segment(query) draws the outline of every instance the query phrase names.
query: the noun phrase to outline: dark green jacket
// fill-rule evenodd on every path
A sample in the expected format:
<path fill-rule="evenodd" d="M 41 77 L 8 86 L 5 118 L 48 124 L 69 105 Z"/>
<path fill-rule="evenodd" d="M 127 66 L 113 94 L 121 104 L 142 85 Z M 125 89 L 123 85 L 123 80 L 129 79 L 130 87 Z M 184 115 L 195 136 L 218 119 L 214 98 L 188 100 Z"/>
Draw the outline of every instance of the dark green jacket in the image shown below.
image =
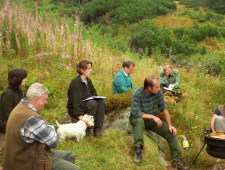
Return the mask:
<path fill-rule="evenodd" d="M 87 80 L 88 88 L 87 86 L 82 80 L 80 76 L 76 76 L 70 83 L 67 95 L 68 98 L 67 107 L 69 115 L 76 118 L 81 115 L 84 115 L 84 110 L 82 102 L 82 100 L 86 99 L 89 97 L 93 96 L 97 96 L 97 93 L 92 83 L 91 79 L 87 78 Z"/>
<path fill-rule="evenodd" d="M 0 97 L 0 132 L 4 133 L 5 131 L 7 121 L 9 116 L 11 112 L 20 101 L 23 97 L 23 93 L 22 89 L 18 88 L 17 89 L 13 89 L 9 87 L 7 87 L 2 93 Z"/>

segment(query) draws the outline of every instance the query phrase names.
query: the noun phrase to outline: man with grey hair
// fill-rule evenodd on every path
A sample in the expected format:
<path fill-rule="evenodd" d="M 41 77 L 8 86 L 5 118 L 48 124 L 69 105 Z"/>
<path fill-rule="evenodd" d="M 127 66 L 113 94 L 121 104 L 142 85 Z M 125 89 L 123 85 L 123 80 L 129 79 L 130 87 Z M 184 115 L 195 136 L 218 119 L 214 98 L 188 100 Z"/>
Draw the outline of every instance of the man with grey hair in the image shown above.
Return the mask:
<path fill-rule="evenodd" d="M 50 148 L 55 148 L 58 144 L 58 136 L 53 125 L 46 122 L 43 119 L 40 115 L 39 111 L 41 111 L 47 103 L 48 94 L 50 93 L 46 87 L 39 83 L 33 83 L 29 88 L 26 95 L 27 100 L 22 100 L 14 109 L 11 113 L 8 120 L 6 129 L 4 155 L 3 168 L 12 170 L 17 169 L 41 169 L 54 170 L 71 169 L 76 170 L 80 168 L 75 165 L 75 159 L 76 155 L 70 151 L 64 151 L 50 150 Z"/>
<path fill-rule="evenodd" d="M 171 65 L 166 65 L 160 72 L 159 81 L 160 79 L 160 87 L 163 92 L 165 86 L 167 89 L 170 85 L 171 88 L 180 89 L 179 86 L 180 80 L 179 71 L 177 69 L 173 69 Z"/>
<path fill-rule="evenodd" d="M 117 94 L 126 93 L 129 88 L 132 92 L 134 91 L 134 87 L 131 79 L 130 74 L 133 73 L 135 65 L 135 63 L 131 60 L 128 60 L 124 61 L 122 65 L 122 69 L 118 72 L 113 81 L 113 94 Z"/>

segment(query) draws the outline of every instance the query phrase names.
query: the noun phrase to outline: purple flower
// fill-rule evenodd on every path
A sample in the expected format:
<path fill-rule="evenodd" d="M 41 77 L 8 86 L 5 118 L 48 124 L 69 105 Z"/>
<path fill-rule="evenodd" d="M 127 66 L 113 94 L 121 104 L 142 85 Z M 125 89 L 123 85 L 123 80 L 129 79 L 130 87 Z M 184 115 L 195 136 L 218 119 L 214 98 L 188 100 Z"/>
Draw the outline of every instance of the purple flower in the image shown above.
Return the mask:
<path fill-rule="evenodd" d="M 77 10 L 75 13 L 77 14 Z"/>
<path fill-rule="evenodd" d="M 0 19 L 2 19 L 2 16 L 0 16 Z"/>
<path fill-rule="evenodd" d="M 57 23 L 57 21 L 53 21 L 56 23 Z"/>
<path fill-rule="evenodd" d="M 65 52 L 64 54 L 65 58 L 67 55 Z"/>
<path fill-rule="evenodd" d="M 76 34 L 76 32 L 73 33 Z"/>
<path fill-rule="evenodd" d="M 66 15 L 65 13 L 64 17 L 68 16 Z"/>
<path fill-rule="evenodd" d="M 45 77 L 41 76 L 38 78 L 42 79 Z"/>
<path fill-rule="evenodd" d="M 5 13 L 9 12 L 7 11 L 9 10 L 5 10 Z"/>
<path fill-rule="evenodd" d="M 37 11 L 37 8 L 35 8 L 35 11 Z"/>

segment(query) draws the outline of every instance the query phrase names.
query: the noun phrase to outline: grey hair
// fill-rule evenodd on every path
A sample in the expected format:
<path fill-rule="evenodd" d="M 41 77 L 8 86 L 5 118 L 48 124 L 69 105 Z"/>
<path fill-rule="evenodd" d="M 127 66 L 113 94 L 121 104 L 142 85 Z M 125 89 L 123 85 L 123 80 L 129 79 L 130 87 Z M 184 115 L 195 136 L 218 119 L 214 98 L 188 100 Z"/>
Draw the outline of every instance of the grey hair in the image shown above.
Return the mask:
<path fill-rule="evenodd" d="M 163 67 L 163 71 L 165 72 L 166 70 L 171 69 L 172 71 L 172 66 L 171 65 L 167 65 Z"/>
<path fill-rule="evenodd" d="M 31 100 L 36 97 L 40 97 L 39 98 L 43 96 L 44 93 L 50 94 L 50 91 L 43 85 L 39 83 L 33 83 L 28 89 L 27 94 L 26 92 L 26 96 L 27 100 Z"/>

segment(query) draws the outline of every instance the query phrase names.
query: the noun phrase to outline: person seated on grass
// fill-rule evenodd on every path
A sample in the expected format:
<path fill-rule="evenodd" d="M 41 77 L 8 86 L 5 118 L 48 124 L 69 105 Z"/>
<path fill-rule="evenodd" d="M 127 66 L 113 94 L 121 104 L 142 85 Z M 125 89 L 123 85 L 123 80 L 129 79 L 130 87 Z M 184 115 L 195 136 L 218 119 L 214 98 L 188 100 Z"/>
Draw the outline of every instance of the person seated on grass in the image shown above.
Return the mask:
<path fill-rule="evenodd" d="M 134 92 L 133 97 L 131 101 L 130 119 L 130 123 L 133 127 L 134 133 L 134 141 L 135 153 L 133 161 L 134 163 L 139 164 L 141 163 L 143 158 L 142 155 L 142 149 L 144 148 L 144 144 L 143 133 L 145 129 L 151 130 L 152 131 L 166 139 L 170 147 L 171 155 L 173 159 L 172 166 L 180 170 L 188 169 L 185 164 L 181 158 L 181 153 L 177 137 L 176 136 L 177 131 L 175 127 L 172 126 L 168 109 L 167 105 L 166 105 L 162 91 L 160 89 L 160 85 L 159 78 L 153 75 L 148 77 L 144 81 L 144 87 L 140 87 Z M 162 113 L 163 111 L 167 124 L 161 121 L 161 119 L 157 117 L 158 107 Z"/>
<path fill-rule="evenodd" d="M 173 69 L 171 65 L 166 65 L 160 72 L 159 81 L 160 79 L 160 87 L 164 94 L 166 91 L 168 96 L 174 96 L 178 98 L 178 101 L 180 101 L 182 97 L 182 93 L 180 87 L 179 88 L 180 80 L 179 71 L 177 69 Z M 164 89 L 167 88 L 168 88 L 168 90 Z"/>
<path fill-rule="evenodd" d="M 27 80 L 26 78 L 27 76 L 27 71 L 24 69 L 15 68 L 8 72 L 8 86 L 2 93 L 0 97 L 0 132 L 5 134 L 6 124 L 9 116 L 11 112 L 20 101 L 23 97 L 23 92 L 21 88 L 22 87 L 24 87 Z"/>
<path fill-rule="evenodd" d="M 38 83 L 33 83 L 29 88 L 26 94 L 26 100 L 22 100 L 14 109 L 11 113 L 8 120 L 6 128 L 5 141 L 4 157 L 3 164 L 3 169 L 8 170 L 17 170 L 15 169 L 32 170 L 36 169 L 55 170 L 70 169 L 76 170 L 80 168 L 74 164 L 76 155 L 70 151 L 50 150 L 50 148 L 55 148 L 58 144 L 58 136 L 55 130 L 54 125 L 48 123 L 44 121 L 39 112 L 43 109 L 45 104 L 47 104 L 47 99 L 50 92 L 46 87 Z"/>
<path fill-rule="evenodd" d="M 159 78 L 160 82 L 160 87 L 163 92 L 165 86 L 167 89 L 170 85 L 174 88 L 176 89 L 180 89 L 179 84 L 180 84 L 180 80 L 179 71 L 177 69 L 173 69 L 171 65 L 168 65 L 164 66 L 162 70 L 161 69 Z"/>
<path fill-rule="evenodd" d="M 216 109 L 213 116 L 211 120 L 211 128 L 213 132 L 218 131 L 220 131 L 225 132 L 225 105 L 219 105 Z"/>
<path fill-rule="evenodd" d="M 101 132 L 101 128 L 103 127 L 104 116 L 106 108 L 106 104 L 105 100 L 101 98 L 83 101 L 84 100 L 88 98 L 93 96 L 97 96 L 97 93 L 91 80 L 89 77 L 91 75 L 92 71 L 92 62 L 91 62 L 87 60 L 81 60 L 77 65 L 77 72 L 79 75 L 74 78 L 71 82 L 69 86 L 67 95 L 68 97 L 67 107 L 69 115 L 73 118 L 75 118 L 79 120 L 81 120 L 85 113 L 86 114 L 91 115 L 94 117 L 95 121 L 95 125 L 93 130 L 94 132 L 94 136 L 98 138 L 102 136 Z M 86 130 L 86 136 L 92 137 L 91 136 L 91 129 L 88 127 Z"/>
<path fill-rule="evenodd" d="M 131 79 L 130 74 L 133 73 L 135 65 L 135 63 L 131 60 L 128 60 L 124 61 L 122 65 L 122 69 L 118 72 L 113 81 L 113 94 L 117 94 L 126 93 L 126 92 L 129 88 L 132 92 L 134 91 L 134 87 Z"/>

